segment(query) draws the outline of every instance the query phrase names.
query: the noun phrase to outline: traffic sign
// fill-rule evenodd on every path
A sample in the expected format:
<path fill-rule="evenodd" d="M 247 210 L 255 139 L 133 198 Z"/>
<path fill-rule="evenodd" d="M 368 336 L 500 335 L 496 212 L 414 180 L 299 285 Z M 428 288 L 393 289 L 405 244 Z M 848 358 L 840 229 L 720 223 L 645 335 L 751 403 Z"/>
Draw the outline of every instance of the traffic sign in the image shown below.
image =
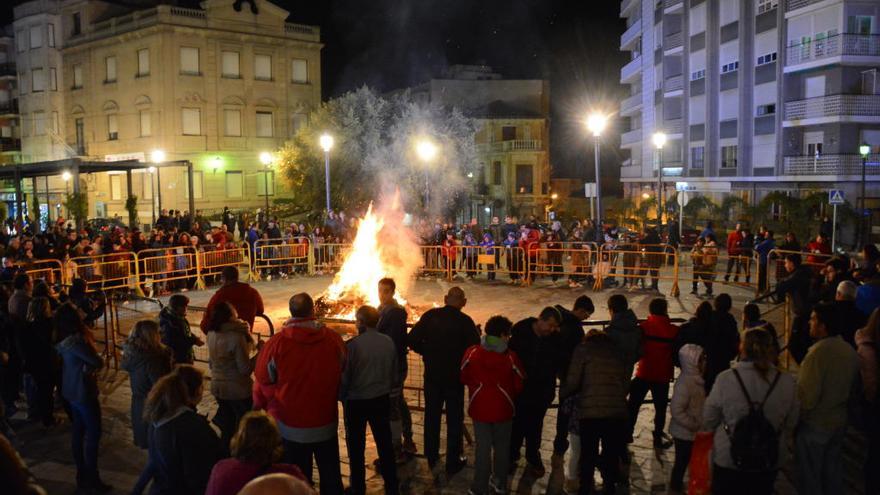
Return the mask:
<path fill-rule="evenodd" d="M 830 205 L 841 205 L 845 203 L 845 199 L 843 190 L 829 190 L 829 197 L 828 201 Z"/>
<path fill-rule="evenodd" d="M 586 183 L 584 184 L 585 190 L 585 197 L 588 198 L 592 198 L 596 197 L 596 183 Z"/>

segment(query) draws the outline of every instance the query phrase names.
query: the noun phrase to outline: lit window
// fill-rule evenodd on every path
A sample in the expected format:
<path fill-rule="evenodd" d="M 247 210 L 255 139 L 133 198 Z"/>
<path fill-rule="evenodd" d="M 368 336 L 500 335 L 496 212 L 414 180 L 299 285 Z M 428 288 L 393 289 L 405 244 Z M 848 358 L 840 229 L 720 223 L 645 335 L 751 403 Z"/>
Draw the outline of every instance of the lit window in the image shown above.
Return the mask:
<path fill-rule="evenodd" d="M 242 135 L 241 130 L 241 110 L 234 110 L 228 109 L 224 111 L 224 135 L 226 136 L 237 137 Z"/>
<path fill-rule="evenodd" d="M 116 82 L 117 78 L 117 73 L 116 58 L 117 57 L 114 56 L 105 58 L 105 83 L 109 83 Z"/>
<path fill-rule="evenodd" d="M 301 59 L 292 59 L 292 82 L 297 83 L 308 83 L 308 64 L 307 60 Z"/>
<path fill-rule="evenodd" d="M 272 80 L 271 56 L 265 55 L 256 55 L 254 61 L 255 62 L 254 69 L 254 78 L 260 80 Z"/>
<path fill-rule="evenodd" d="M 200 109 L 196 108 L 184 108 L 182 111 L 182 130 L 183 135 L 191 135 L 196 136 L 201 135 L 200 120 Z"/>
<path fill-rule="evenodd" d="M 240 78 L 240 56 L 238 52 L 230 51 L 223 51 L 222 54 L 222 72 L 221 70 L 222 77 L 229 78 Z"/>
<path fill-rule="evenodd" d="M 256 112 L 256 137 L 273 137 L 273 114 L 270 112 Z"/>
<path fill-rule="evenodd" d="M 108 140 L 118 140 L 118 122 L 116 114 L 107 115 Z"/>
<path fill-rule="evenodd" d="M 737 168 L 737 145 L 732 146 L 723 146 L 721 149 L 721 168 Z"/>
<path fill-rule="evenodd" d="M 141 49 L 137 51 L 137 57 L 138 65 L 137 76 L 141 77 L 146 76 L 150 74 L 150 64 L 149 49 Z"/>
<path fill-rule="evenodd" d="M 186 75 L 200 75 L 199 54 L 199 49 L 191 47 L 180 47 L 180 73 Z"/>

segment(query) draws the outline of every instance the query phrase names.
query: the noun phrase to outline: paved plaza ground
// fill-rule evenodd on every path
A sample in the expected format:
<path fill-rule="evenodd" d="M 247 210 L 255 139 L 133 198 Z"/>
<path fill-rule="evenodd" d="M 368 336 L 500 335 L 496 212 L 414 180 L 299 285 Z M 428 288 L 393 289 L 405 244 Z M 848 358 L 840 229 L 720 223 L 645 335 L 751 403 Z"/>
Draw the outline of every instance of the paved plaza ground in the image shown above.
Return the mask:
<path fill-rule="evenodd" d="M 486 282 L 419 280 L 406 296 L 413 304 L 429 306 L 433 303 L 442 303 L 442 296 L 451 285 L 461 285 L 467 293 L 468 304 L 465 309 L 479 324 L 496 313 L 515 320 L 536 314 L 545 306 L 553 304 L 571 305 L 576 297 L 587 293 L 598 306 L 594 319 L 607 319 L 606 299 L 613 291 L 594 292 L 590 290 L 553 287 L 545 280 L 527 288 L 510 286 L 501 281 L 490 284 Z M 129 420 L 130 389 L 126 372 L 114 370 L 112 366 L 102 374 L 103 435 L 99 463 L 103 479 L 114 486 L 114 493 L 128 493 L 146 459 L 146 454 L 133 445 Z M 69 451 L 69 425 L 66 421 L 50 430 L 44 430 L 36 424 L 26 422 L 20 412 L 12 423 L 17 432 L 17 446 L 41 484 L 52 494 L 74 493 L 75 471 Z M 631 467 L 631 494 L 664 493 L 673 457 L 672 449 L 656 454 L 651 446 L 653 407 L 645 404 L 640 415 L 632 448 L 633 459 Z M 547 473 L 542 479 L 532 479 L 522 475 L 522 463 L 512 483 L 512 491 L 519 494 L 562 493 L 563 460 L 551 458 L 556 418 L 556 409 L 551 409 L 545 422 L 542 450 Z M 266 312 L 278 327 L 288 315 L 287 300 L 295 292 L 305 291 L 317 296 L 326 288 L 331 278 L 324 276 L 259 282 L 255 284 L 266 302 Z M 406 493 L 466 493 L 474 472 L 470 466 L 443 485 L 434 482 L 424 457 L 419 456 L 399 469 Z M 156 315 L 157 309 L 154 303 L 138 302 L 122 306 L 120 312 L 122 331 L 126 333 L 134 319 Z M 677 298 L 669 298 L 671 317 L 685 317 L 690 314 L 703 299 L 687 294 Z M 648 302 L 658 294 L 648 291 L 625 292 L 638 317 L 646 317 Z M 737 320 L 742 307 L 753 295 L 744 289 L 732 288 L 728 290 L 734 298 Z M 368 472 L 368 493 L 383 493 L 381 478 L 370 464 Z M 414 409 L 413 418 L 416 441 L 421 454 L 423 443 L 423 415 Z M 214 290 L 187 292 L 193 305 L 205 305 Z M 787 469 L 778 482 L 779 493 L 793 493 L 791 470 Z M 207 392 L 199 408 L 201 413 L 212 417 L 217 405 Z M 347 477 L 348 469 L 343 430 L 340 426 L 340 450 L 343 460 L 342 474 Z M 368 437 L 367 461 L 371 462 L 376 456 L 372 439 Z M 408 402 L 417 407 L 421 400 L 416 391 L 409 391 Z M 473 461 L 473 445 L 466 445 L 466 454 Z M 189 320 L 197 324 L 201 315 L 194 312 Z M 661 284 L 661 292 L 668 293 L 669 286 Z M 468 418 L 466 427 L 473 431 Z M 723 291 L 719 285 L 715 294 Z"/>

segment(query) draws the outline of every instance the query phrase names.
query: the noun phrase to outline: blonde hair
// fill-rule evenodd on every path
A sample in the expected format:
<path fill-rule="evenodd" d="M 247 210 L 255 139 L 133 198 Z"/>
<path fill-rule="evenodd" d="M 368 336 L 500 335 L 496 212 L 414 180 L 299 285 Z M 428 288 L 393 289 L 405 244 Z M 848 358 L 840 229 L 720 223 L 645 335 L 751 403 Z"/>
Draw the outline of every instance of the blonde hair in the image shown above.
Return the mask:
<path fill-rule="evenodd" d="M 41 319 L 50 319 L 52 316 L 51 306 L 48 298 L 42 297 L 36 297 L 31 300 L 28 306 L 26 321 L 32 322 Z"/>
<path fill-rule="evenodd" d="M 264 411 L 250 411 L 243 416 L 239 423 L 238 428 L 230 443 L 230 452 L 232 456 L 243 461 L 256 463 L 261 466 L 268 466 L 280 459 L 282 452 L 282 442 L 280 432 L 275 420 Z"/>
<path fill-rule="evenodd" d="M 126 341 L 127 346 L 133 349 L 148 351 L 156 351 L 161 350 L 165 347 L 161 344 L 160 329 L 158 323 L 153 320 L 139 320 L 133 327 Z"/>
<path fill-rule="evenodd" d="M 196 395 L 204 382 L 204 375 L 200 370 L 191 365 L 177 365 L 171 372 L 158 380 L 154 385 L 147 398 L 144 409 L 144 419 L 149 422 L 157 422 L 170 416 L 182 407 L 188 406 L 197 399 Z"/>
<path fill-rule="evenodd" d="M 775 368 L 776 357 L 776 351 L 773 345 L 773 339 L 770 333 L 762 328 L 755 328 L 745 332 L 741 345 L 741 357 L 752 362 L 755 368 L 763 378 L 767 379 L 768 374 L 771 368 Z"/>

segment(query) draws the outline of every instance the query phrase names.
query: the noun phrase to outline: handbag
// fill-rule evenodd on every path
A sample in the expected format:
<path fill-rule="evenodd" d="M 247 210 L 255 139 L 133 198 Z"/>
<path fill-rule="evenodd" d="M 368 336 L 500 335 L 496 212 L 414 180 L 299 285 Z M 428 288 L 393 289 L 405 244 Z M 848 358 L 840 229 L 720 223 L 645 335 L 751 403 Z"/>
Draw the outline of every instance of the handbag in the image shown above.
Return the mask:
<path fill-rule="evenodd" d="M 688 491 L 688 495 L 710 495 L 712 482 L 711 484 L 712 463 L 711 456 L 714 436 L 714 432 L 698 432 L 694 440 L 694 442 L 688 468 L 689 474 Z"/>

